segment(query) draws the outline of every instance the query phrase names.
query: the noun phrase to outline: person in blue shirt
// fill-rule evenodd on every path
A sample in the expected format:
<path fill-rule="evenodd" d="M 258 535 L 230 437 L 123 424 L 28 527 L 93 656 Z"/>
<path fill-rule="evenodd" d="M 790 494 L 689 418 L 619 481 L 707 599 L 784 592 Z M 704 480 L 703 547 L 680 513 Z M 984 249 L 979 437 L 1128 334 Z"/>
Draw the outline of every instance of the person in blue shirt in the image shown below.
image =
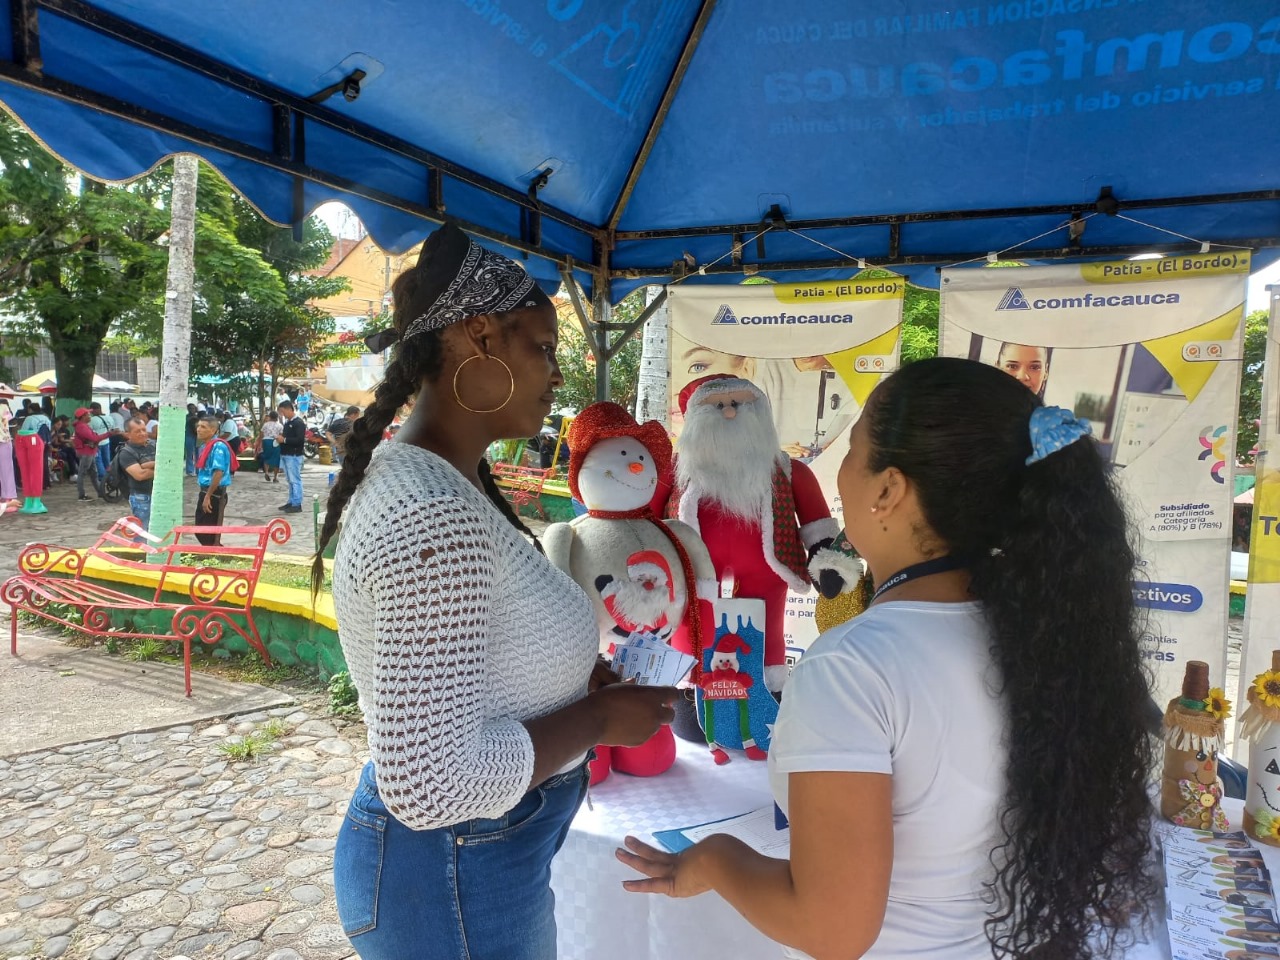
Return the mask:
<path fill-rule="evenodd" d="M 231 450 L 227 443 L 216 436 L 220 426 L 217 417 L 208 416 L 200 418 L 196 428 L 199 451 L 196 462 L 198 487 L 194 525 L 217 527 L 222 525 L 231 479 Z M 197 534 L 197 540 L 204 545 L 220 545 L 220 534 Z"/>

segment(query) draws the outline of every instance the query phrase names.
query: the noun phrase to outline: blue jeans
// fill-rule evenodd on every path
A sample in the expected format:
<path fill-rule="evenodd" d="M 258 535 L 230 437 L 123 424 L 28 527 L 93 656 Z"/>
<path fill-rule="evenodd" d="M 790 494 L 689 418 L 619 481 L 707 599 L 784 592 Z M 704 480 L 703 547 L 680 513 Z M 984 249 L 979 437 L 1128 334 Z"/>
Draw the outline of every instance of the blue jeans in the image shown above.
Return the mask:
<path fill-rule="evenodd" d="M 556 960 L 555 899 L 550 887 L 550 862 L 561 846 L 587 789 L 587 765 L 551 778 L 526 794 L 503 818 L 473 820 L 449 827 L 414 832 L 388 813 L 377 791 L 373 763 L 368 763 L 351 802 L 334 853 L 335 892 L 340 923 L 362 960 Z"/>
<path fill-rule="evenodd" d="M 287 504 L 294 506 L 301 506 L 303 497 L 301 476 L 303 456 L 298 455 L 282 455 L 280 461 L 287 480 L 289 493 Z"/>
<path fill-rule="evenodd" d="M 151 511 L 151 494 L 136 494 L 130 493 L 128 498 L 132 515 L 139 520 L 143 529 L 149 529 L 149 522 Z"/>
<path fill-rule="evenodd" d="M 111 459 L 110 447 L 110 443 L 100 444 L 97 453 L 97 472 L 100 479 L 104 478 Z"/>
<path fill-rule="evenodd" d="M 197 451 L 197 439 L 195 435 L 190 433 L 185 434 L 184 457 L 184 469 L 186 474 L 194 476 L 196 472 L 195 463 Z"/>

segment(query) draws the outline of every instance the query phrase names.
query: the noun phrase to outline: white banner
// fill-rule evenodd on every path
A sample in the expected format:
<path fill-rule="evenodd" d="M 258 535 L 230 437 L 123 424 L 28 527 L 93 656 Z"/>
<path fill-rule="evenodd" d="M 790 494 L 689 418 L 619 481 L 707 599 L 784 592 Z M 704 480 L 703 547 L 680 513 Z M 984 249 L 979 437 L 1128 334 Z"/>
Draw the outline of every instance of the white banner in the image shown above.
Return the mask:
<path fill-rule="evenodd" d="M 1280 649 L 1280 285 L 1269 288 L 1271 309 L 1265 358 L 1261 417 L 1256 465 L 1244 636 L 1240 676 L 1239 703 L 1245 703 L 1245 692 L 1258 674 L 1271 668 L 1271 651 Z"/>
<path fill-rule="evenodd" d="M 808 463 L 822 487 L 838 523 L 843 522 L 835 478 L 848 447 L 848 433 L 874 386 L 897 366 L 905 280 L 895 278 L 783 284 L 766 283 L 728 286 L 671 286 L 667 292 L 671 313 L 670 364 L 670 430 L 677 437 L 684 422 L 678 407 L 678 395 L 689 381 L 721 372 L 751 380 L 769 397 L 780 443 L 791 456 Z M 788 660 L 795 660 L 818 635 L 813 617 L 817 596 L 815 591 L 806 596 L 789 596 L 787 623 Z"/>
<path fill-rule="evenodd" d="M 1162 703 L 1177 695 L 1187 659 L 1207 661 L 1215 687 L 1224 684 L 1232 514 L 1234 439 L 1243 339 L 1243 303 L 1250 258 L 1246 252 L 1128 261 L 1004 269 L 964 268 L 943 270 L 939 352 L 995 364 L 1041 395 L 1046 404 L 1067 408 L 1089 420 L 1104 453 L 1119 471 L 1121 489 L 1138 537 L 1139 570 L 1134 597 L 1147 615 L 1145 653 L 1154 666 L 1156 700 Z"/>

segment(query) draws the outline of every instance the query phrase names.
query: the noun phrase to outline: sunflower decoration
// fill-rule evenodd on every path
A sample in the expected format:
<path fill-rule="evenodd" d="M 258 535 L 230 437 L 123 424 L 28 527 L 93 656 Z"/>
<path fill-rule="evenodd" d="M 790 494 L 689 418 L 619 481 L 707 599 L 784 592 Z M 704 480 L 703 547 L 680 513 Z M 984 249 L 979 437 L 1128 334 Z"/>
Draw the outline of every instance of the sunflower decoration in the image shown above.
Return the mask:
<path fill-rule="evenodd" d="M 1280 708 L 1280 670 L 1269 670 L 1258 675 L 1253 684 L 1253 690 L 1257 702 L 1267 707 Z"/>
<path fill-rule="evenodd" d="M 1255 818 L 1254 832 L 1258 838 L 1271 843 L 1280 844 L 1280 818 L 1267 811 L 1260 811 Z"/>
<path fill-rule="evenodd" d="M 1222 688 L 1211 688 L 1207 697 L 1204 702 L 1204 707 L 1215 719 L 1224 720 L 1230 716 L 1232 711 L 1232 702 L 1226 698 Z"/>

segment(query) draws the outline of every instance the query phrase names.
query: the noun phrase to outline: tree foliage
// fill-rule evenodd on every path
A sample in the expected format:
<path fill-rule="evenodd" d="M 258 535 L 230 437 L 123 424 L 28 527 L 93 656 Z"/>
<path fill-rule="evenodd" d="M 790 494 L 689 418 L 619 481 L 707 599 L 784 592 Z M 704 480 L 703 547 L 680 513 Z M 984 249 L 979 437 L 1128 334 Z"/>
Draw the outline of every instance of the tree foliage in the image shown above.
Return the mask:
<path fill-rule="evenodd" d="M 253 252 L 272 274 L 281 291 L 281 297 L 263 301 L 246 294 L 232 294 L 204 304 L 204 317 L 193 328 L 192 369 L 233 378 L 255 368 L 258 410 L 265 409 L 267 397 L 275 397 L 279 378 L 305 375 L 328 360 L 342 359 L 359 352 L 358 346 L 332 342 L 336 323 L 328 313 L 309 304 L 351 289 L 344 277 L 321 276 L 308 273 L 326 262 L 334 237 L 320 221 L 313 217 L 304 222 L 301 241 L 295 239 L 292 229 L 275 226 L 259 216 L 242 198 L 232 197 L 234 240 L 239 247 Z"/>
<path fill-rule="evenodd" d="M 80 405 L 89 400 L 98 353 L 109 336 L 122 337 L 136 352 L 158 353 L 163 322 L 171 167 L 168 163 L 126 185 L 105 184 L 85 178 L 49 154 L 11 118 L 0 116 L 0 302 L 9 315 L 4 331 L 5 353 L 29 356 L 38 344 L 47 343 L 54 354 L 61 410 Z M 200 177 L 196 235 L 197 313 L 230 297 L 248 295 L 261 303 L 283 302 L 284 287 L 259 256 L 238 242 L 231 227 L 234 207 L 230 188 L 207 166 Z"/>
<path fill-rule="evenodd" d="M 89 400 L 98 349 L 114 323 L 160 310 L 162 289 L 157 283 L 163 253 L 155 244 L 168 225 L 149 182 L 140 181 L 125 187 L 111 187 L 82 178 L 48 154 L 11 119 L 5 116 L 0 123 L 0 298 L 10 318 L 5 327 L 5 353 L 30 355 L 38 343 L 47 342 L 54 355 L 59 382 L 59 408 Z"/>
<path fill-rule="evenodd" d="M 905 364 L 938 355 L 940 295 L 937 290 L 916 286 L 908 282 L 905 287 L 902 326 L 901 362 Z M 901 276 L 885 268 L 868 268 L 859 272 L 856 277 L 863 280 L 896 278 Z"/>
<path fill-rule="evenodd" d="M 1249 313 L 1245 319 L 1244 357 L 1241 382 L 1236 441 L 1237 458 L 1240 463 L 1251 464 L 1255 462 L 1254 449 L 1257 445 L 1259 437 L 1258 421 L 1261 416 L 1262 384 L 1265 361 L 1269 313 L 1263 309 Z"/>

